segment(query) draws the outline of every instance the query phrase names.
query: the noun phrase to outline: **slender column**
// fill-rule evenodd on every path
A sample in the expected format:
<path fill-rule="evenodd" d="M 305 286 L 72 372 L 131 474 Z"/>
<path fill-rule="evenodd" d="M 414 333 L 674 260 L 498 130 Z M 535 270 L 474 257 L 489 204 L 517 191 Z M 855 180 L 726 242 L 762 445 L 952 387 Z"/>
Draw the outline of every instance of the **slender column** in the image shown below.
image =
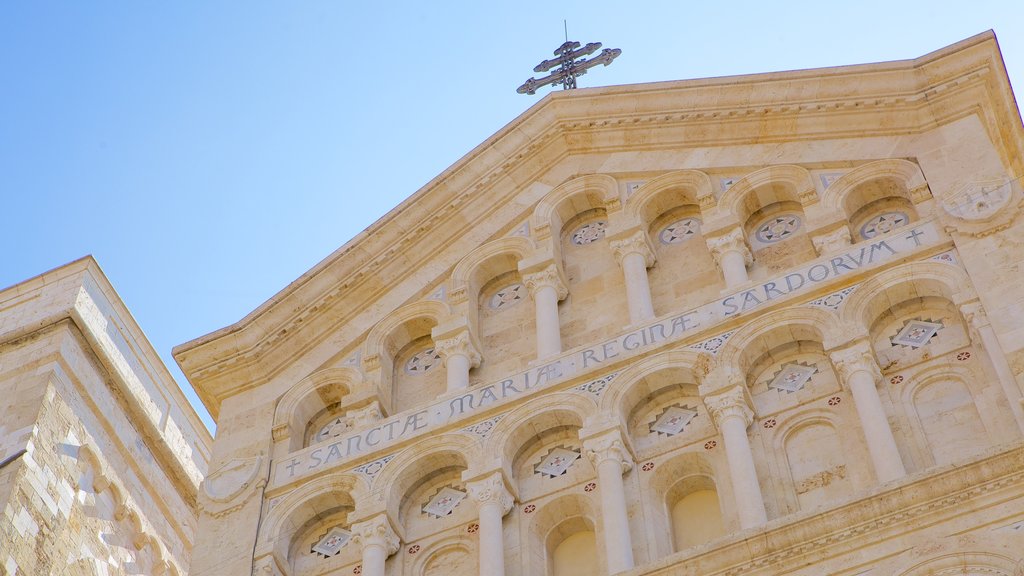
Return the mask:
<path fill-rule="evenodd" d="M 996 334 L 980 302 L 976 301 L 962 305 L 960 309 L 969 325 L 973 342 L 980 343 L 985 350 L 996 373 L 1011 410 L 1019 427 L 1024 431 L 1024 406 L 1022 406 L 1022 396 L 1020 388 L 1015 379 Z"/>
<path fill-rule="evenodd" d="M 587 455 L 597 470 L 598 477 L 607 561 L 609 574 L 615 574 L 632 568 L 634 563 L 624 485 L 622 475 L 632 468 L 632 457 L 624 446 L 620 433 L 616 430 L 584 441 L 583 447 Z"/>
<path fill-rule="evenodd" d="M 830 353 L 830 357 L 845 385 L 850 389 L 865 436 L 868 449 L 879 481 L 886 482 L 902 477 L 906 474 L 895 440 L 876 387 L 876 383 L 881 377 L 881 373 L 868 342 L 861 340 L 850 347 Z"/>
<path fill-rule="evenodd" d="M 722 435 L 741 527 L 747 529 L 762 525 L 767 521 L 767 516 L 746 428 L 753 422 L 753 411 L 749 408 L 742 386 L 736 386 L 722 393 L 705 398 L 704 402 L 713 417 L 717 427 Z"/>
<path fill-rule="evenodd" d="M 753 262 L 752 255 L 747 245 L 742 228 L 736 228 L 722 235 L 707 239 L 707 245 L 718 266 L 722 271 L 727 288 L 731 288 L 746 283 L 749 279 L 746 267 Z"/>
<path fill-rule="evenodd" d="M 435 350 L 441 355 L 445 363 L 447 374 L 447 391 L 461 390 L 469 387 L 469 372 L 472 367 L 479 366 L 481 357 L 471 338 L 468 328 L 464 327 L 457 331 L 434 337 Z"/>
<path fill-rule="evenodd" d="M 645 231 L 638 230 L 629 236 L 611 241 L 611 247 L 624 273 L 625 285 L 631 324 L 635 325 L 654 317 L 654 312 L 647 269 L 655 263 L 654 253 Z"/>
<path fill-rule="evenodd" d="M 399 539 L 392 528 L 391 524 L 386 515 L 380 514 L 368 520 L 352 525 L 351 529 L 353 542 L 360 546 L 362 551 L 362 576 L 385 576 L 385 563 L 387 558 L 399 549 Z"/>
<path fill-rule="evenodd" d="M 470 497 L 477 503 L 479 519 L 479 567 L 481 576 L 504 576 L 505 569 L 504 562 L 503 518 L 511 509 L 514 499 L 505 486 L 504 480 L 500 472 L 495 473 L 483 479 L 467 483 L 466 487 Z"/>
<path fill-rule="evenodd" d="M 524 282 L 533 298 L 535 310 L 537 356 L 540 360 L 561 353 L 560 323 L 558 313 L 558 302 L 568 296 L 568 290 L 563 281 L 556 265 L 552 263 L 540 270 L 523 275 Z"/>

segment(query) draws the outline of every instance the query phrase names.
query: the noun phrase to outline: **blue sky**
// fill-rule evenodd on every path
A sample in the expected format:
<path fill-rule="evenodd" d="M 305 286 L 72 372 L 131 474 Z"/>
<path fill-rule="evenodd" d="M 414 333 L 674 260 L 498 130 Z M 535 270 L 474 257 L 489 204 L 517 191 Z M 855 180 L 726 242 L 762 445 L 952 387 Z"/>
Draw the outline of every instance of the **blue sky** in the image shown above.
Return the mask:
<path fill-rule="evenodd" d="M 563 40 L 562 18 L 568 19 L 569 38 L 624 50 L 613 66 L 596 69 L 580 79 L 580 87 L 717 76 L 913 58 L 990 28 L 996 31 L 1014 86 L 1024 86 L 1024 2 L 643 2 L 387 3 L 387 8 L 343 2 L 10 2 L 0 5 L 0 192 L 3 202 L 1 286 L 13 284 L 90 253 L 95 256 L 179 382 L 195 398 L 169 353 L 172 347 L 239 320 L 538 100 L 514 91 Z M 213 423 L 200 405 L 194 403 L 208 425 Z"/>

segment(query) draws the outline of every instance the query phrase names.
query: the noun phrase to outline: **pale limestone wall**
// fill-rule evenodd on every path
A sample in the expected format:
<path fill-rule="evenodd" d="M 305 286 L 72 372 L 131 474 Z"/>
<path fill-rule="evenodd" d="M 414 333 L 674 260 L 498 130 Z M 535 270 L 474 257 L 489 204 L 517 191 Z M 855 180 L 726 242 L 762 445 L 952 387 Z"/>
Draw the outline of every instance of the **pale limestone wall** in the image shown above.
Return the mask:
<path fill-rule="evenodd" d="M 211 439 L 91 258 L 86 258 L 0 292 L 0 326 L 4 335 L 0 346 L 0 412 L 3 466 L 0 499 L 4 517 L 0 524 L 0 574 L 186 574 L 197 532 L 196 489 L 204 471 Z"/>
<path fill-rule="evenodd" d="M 490 195 L 486 213 L 455 191 L 464 173 L 477 173 L 490 158 L 512 159 L 509 141 L 495 139 L 409 202 L 419 206 L 448 205 L 473 226 L 455 239 L 424 223 L 420 243 L 440 246 L 421 267 L 391 276 L 385 265 L 360 269 L 368 285 L 343 272 L 347 254 L 393 254 L 401 245 L 391 225 L 411 207 L 407 204 L 241 324 L 179 349 L 177 356 L 220 420 L 192 574 L 362 574 L 370 549 L 387 553 L 385 574 L 496 574 L 484 508 L 501 505 L 504 574 L 566 574 L 592 561 L 598 574 L 943 574 L 967 565 L 974 573 L 1016 575 L 1024 548 L 1024 413 L 1021 406 L 1024 294 L 1017 253 L 1024 244 L 1020 186 L 990 197 L 997 210 L 963 201 L 964 186 L 1021 173 L 1021 128 L 1003 77 L 963 80 L 995 55 L 991 39 L 981 38 L 921 60 L 929 75 L 906 63 L 859 68 L 857 79 L 826 70 L 739 80 L 741 87 L 690 85 L 621 88 L 550 99 L 500 138 L 536 135 L 551 123 L 568 131 L 561 154 L 549 139 L 512 160 L 508 202 Z M 633 323 L 621 256 L 633 249 L 644 258 L 655 316 Z M 428 342 L 445 351 L 417 389 L 404 371 L 409 346 Z M 497 313 L 485 307 L 500 285 L 520 280 L 529 285 L 526 300 Z M 259 331 L 285 308 L 306 310 L 302 323 L 263 337 Z M 663 231 L 683 217 L 698 218 L 701 228 L 682 242 L 661 243 Z M 317 555 L 310 549 L 334 528 L 353 533 L 337 555 Z M 721 263 L 727 250 L 739 255 L 748 279 L 727 286 Z M 427 509 L 444 489 L 463 495 L 450 514 L 431 514 Z M 537 358 L 540 335 L 557 325 L 562 351 Z M 680 432 L 659 431 L 653 426 L 672 409 L 690 418 Z M 339 433 L 310 444 L 309 428 L 335 416 Z M 344 323 L 326 311 L 336 286 L 346 289 Z M 901 92 L 901 98 L 838 105 L 829 99 Z M 541 317 L 540 286 L 557 295 L 555 318 Z M 781 240 L 758 233 L 767 220 L 795 215 L 800 222 L 771 229 Z M 872 218 L 899 212 L 894 226 L 863 236 Z M 706 532 L 685 523 L 681 508 L 708 514 Z M 704 143 L 701 123 L 722 117 L 714 143 Z M 583 231 L 593 242 L 573 243 L 572 236 L 599 219 L 607 229 Z M 750 444 L 750 467 L 744 469 L 738 444 Z M 620 492 L 607 464 L 622 471 Z M 692 111 L 712 101 L 715 113 Z M 632 123 L 636 109 L 651 115 Z"/>

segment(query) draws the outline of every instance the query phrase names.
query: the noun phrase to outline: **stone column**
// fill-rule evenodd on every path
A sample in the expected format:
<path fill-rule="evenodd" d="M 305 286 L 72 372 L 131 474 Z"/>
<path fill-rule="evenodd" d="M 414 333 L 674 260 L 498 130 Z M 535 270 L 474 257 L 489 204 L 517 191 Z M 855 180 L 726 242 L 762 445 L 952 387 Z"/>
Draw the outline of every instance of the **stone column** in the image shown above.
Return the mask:
<path fill-rule="evenodd" d="M 481 356 L 473 342 L 468 328 L 463 327 L 459 330 L 433 336 L 435 350 L 441 355 L 444 360 L 447 373 L 447 392 L 469 388 L 469 372 L 471 368 L 479 366 Z"/>
<path fill-rule="evenodd" d="M 830 357 L 845 385 L 850 389 L 865 436 L 867 447 L 873 463 L 877 477 L 880 482 L 887 482 L 901 477 L 906 474 L 895 440 L 876 387 L 876 383 L 882 376 L 868 341 L 862 340 L 842 350 L 830 352 Z"/>
<path fill-rule="evenodd" d="M 370 519 L 352 525 L 351 529 L 353 542 L 361 547 L 362 553 L 362 576 L 385 576 L 385 560 L 399 549 L 399 539 L 393 530 L 390 522 L 385 514 L 380 514 Z"/>
<path fill-rule="evenodd" d="M 625 448 L 619 431 L 615 430 L 583 441 L 584 452 L 598 471 L 598 488 L 601 498 L 601 509 L 604 531 L 604 539 L 609 574 L 614 574 L 631 569 L 634 565 L 632 546 L 623 478 L 623 474 L 632 468 L 632 457 Z"/>
<path fill-rule="evenodd" d="M 479 567 L 481 576 L 505 576 L 504 560 L 503 517 L 511 510 L 514 499 L 507 489 L 501 473 L 496 472 L 489 476 L 466 484 L 468 494 L 477 503 L 479 519 Z"/>
<path fill-rule="evenodd" d="M 708 247 L 717 265 L 722 271 L 727 289 L 746 283 L 749 279 L 746 267 L 753 262 L 752 255 L 747 245 L 744 232 L 738 227 L 724 234 L 706 239 Z"/>
<path fill-rule="evenodd" d="M 1022 406 L 1022 396 L 1020 388 L 1006 359 L 1003 350 L 987 316 L 980 302 L 976 301 L 959 306 L 968 323 L 973 341 L 980 344 L 985 350 L 996 373 L 1011 410 L 1019 427 L 1024 431 L 1024 406 Z"/>
<path fill-rule="evenodd" d="M 642 230 L 638 230 L 628 236 L 612 240 L 610 245 L 624 273 L 627 300 L 631 324 L 636 325 L 654 317 L 654 312 L 649 283 L 647 268 L 654 265 L 655 257 L 646 232 Z"/>
<path fill-rule="evenodd" d="M 741 528 L 746 529 L 763 525 L 767 520 L 766 511 L 746 428 L 753 422 L 753 411 L 749 408 L 742 386 L 735 386 L 722 393 L 704 398 L 704 402 L 712 416 L 723 438 Z"/>
<path fill-rule="evenodd" d="M 534 301 L 536 330 L 537 359 L 541 359 L 550 357 L 561 353 L 560 323 L 558 312 L 558 302 L 568 296 L 568 290 L 556 265 L 552 263 L 542 269 L 523 275 L 523 279 Z"/>

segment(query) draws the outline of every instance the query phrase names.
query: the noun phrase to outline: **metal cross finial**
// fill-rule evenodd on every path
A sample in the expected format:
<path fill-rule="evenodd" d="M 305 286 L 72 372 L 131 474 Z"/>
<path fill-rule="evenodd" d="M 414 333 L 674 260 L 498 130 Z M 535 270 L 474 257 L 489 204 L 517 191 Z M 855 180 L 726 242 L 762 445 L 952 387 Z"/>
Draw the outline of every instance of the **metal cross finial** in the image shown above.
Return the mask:
<path fill-rule="evenodd" d="M 603 45 L 597 42 L 588 44 L 582 47 L 579 42 L 567 41 L 554 51 L 556 58 L 543 61 L 534 68 L 534 72 L 546 72 L 557 66 L 557 70 L 539 79 L 531 77 L 521 86 L 516 91 L 521 94 L 535 94 L 537 89 L 549 84 L 553 85 L 561 82 L 563 89 L 573 89 L 577 87 L 576 78 L 584 74 L 591 68 L 601 64 L 608 65 L 621 53 L 621 49 L 604 49 L 596 56 L 587 61 L 585 57 L 595 52 Z"/>

